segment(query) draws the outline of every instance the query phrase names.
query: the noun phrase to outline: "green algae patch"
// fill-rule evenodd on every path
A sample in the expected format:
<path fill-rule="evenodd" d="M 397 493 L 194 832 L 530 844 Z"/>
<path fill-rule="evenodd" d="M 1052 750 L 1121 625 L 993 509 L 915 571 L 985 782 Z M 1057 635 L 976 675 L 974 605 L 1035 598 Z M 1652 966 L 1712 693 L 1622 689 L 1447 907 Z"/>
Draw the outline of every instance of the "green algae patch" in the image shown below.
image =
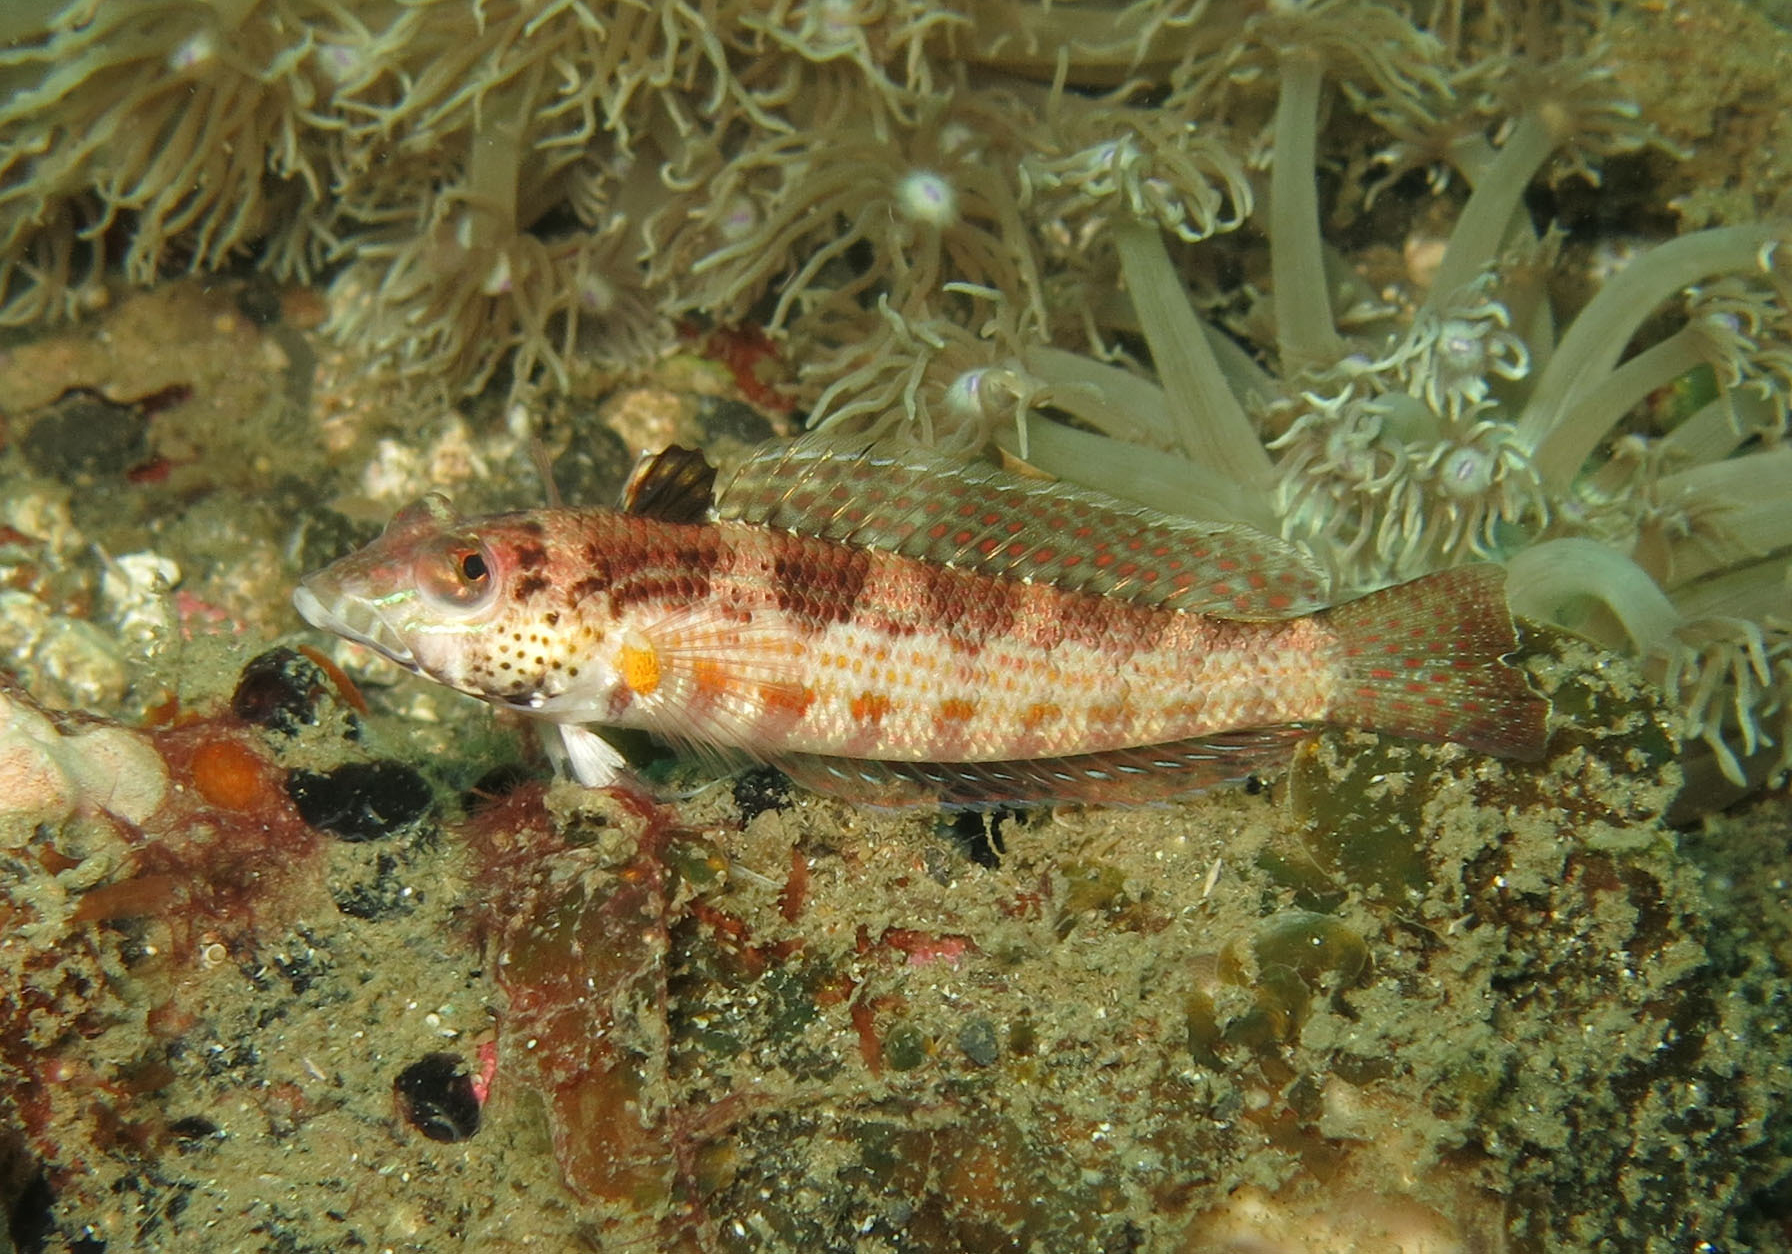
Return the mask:
<path fill-rule="evenodd" d="M 1352 884 L 1390 904 L 1412 895 L 1422 896 L 1430 883 L 1422 820 L 1431 767 L 1417 746 L 1363 733 L 1327 733 L 1302 745 L 1295 753 L 1288 780 L 1290 808 L 1301 829 L 1301 847 L 1329 885 Z"/>

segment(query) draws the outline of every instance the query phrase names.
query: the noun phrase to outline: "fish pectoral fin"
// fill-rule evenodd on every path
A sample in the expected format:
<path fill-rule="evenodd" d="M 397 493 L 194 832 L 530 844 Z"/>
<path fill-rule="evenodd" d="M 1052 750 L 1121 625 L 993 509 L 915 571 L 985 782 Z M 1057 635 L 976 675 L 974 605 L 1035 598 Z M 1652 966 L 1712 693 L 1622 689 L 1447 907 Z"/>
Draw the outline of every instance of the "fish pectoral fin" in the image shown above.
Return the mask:
<path fill-rule="evenodd" d="M 625 772 L 625 760 L 621 753 L 599 735 L 585 727 L 571 724 L 556 725 L 564 755 L 564 764 L 573 779 L 587 787 L 610 787 L 619 782 Z"/>
<path fill-rule="evenodd" d="M 962 808 L 1047 803 L 1134 804 L 1162 801 L 1283 767 L 1297 742 L 1312 732 L 1304 726 L 1290 725 L 1213 735 L 1162 744 L 1072 756 L 991 762 L 916 762 L 858 759 L 809 754 L 773 756 L 769 761 L 805 788 L 868 805 L 895 808 L 931 804 Z"/>
<path fill-rule="evenodd" d="M 816 697 L 801 675 L 801 641 L 774 624 L 737 621 L 718 611 L 700 608 L 678 612 L 628 633 L 619 658 L 619 669 L 643 709 L 651 709 L 653 730 L 682 751 L 704 755 L 723 750 L 759 759 L 755 746 L 774 739 L 803 716 Z"/>

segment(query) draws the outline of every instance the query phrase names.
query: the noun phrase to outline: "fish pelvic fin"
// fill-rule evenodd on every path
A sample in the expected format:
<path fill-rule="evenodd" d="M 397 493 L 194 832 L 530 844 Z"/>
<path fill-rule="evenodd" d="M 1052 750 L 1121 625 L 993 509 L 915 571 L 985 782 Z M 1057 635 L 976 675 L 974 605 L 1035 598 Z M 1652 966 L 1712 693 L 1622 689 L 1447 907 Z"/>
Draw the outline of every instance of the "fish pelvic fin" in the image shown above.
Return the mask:
<path fill-rule="evenodd" d="M 1339 633 L 1339 678 L 1326 718 L 1331 723 L 1422 740 L 1458 743 L 1480 752 L 1532 762 L 1544 757 L 1548 702 L 1529 687 L 1522 671 L 1504 659 L 1517 648 L 1517 633 L 1505 594 L 1505 571 L 1498 565 L 1484 562 L 1441 571 L 1334 607 L 1321 616 Z"/>

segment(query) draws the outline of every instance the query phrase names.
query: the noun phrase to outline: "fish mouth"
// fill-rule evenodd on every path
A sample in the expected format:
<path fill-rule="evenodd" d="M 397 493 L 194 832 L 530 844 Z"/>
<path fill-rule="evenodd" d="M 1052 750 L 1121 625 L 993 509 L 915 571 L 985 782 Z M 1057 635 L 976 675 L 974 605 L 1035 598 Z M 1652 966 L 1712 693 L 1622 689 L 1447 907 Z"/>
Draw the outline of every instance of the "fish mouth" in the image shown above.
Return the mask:
<path fill-rule="evenodd" d="M 339 594 L 329 605 L 310 580 L 306 579 L 293 590 L 292 603 L 297 612 L 312 626 L 338 635 L 369 648 L 408 669 L 417 671 L 418 663 L 411 649 L 402 641 L 373 604 L 363 599 Z"/>

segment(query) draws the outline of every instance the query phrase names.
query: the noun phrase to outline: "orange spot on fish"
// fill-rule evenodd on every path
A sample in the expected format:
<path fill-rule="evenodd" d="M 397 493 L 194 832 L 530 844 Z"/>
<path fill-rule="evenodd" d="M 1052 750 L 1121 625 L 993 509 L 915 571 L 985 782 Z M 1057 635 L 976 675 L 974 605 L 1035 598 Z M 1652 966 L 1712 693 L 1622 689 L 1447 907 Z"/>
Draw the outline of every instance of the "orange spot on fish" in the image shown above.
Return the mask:
<path fill-rule="evenodd" d="M 1039 702 L 1028 706 L 1021 716 L 1021 724 L 1024 730 L 1031 731 L 1046 723 L 1058 720 L 1062 715 L 1061 707 L 1051 702 Z"/>
<path fill-rule="evenodd" d="M 938 717 L 944 722 L 966 722 L 976 714 L 976 703 L 962 698 L 947 698 L 940 701 L 938 708 Z"/>
<path fill-rule="evenodd" d="M 714 695 L 727 690 L 732 686 L 730 672 L 723 664 L 710 659 L 702 659 L 694 663 L 692 673 L 698 692 L 705 695 Z"/>
<path fill-rule="evenodd" d="M 783 713 L 795 718 L 801 718 L 815 701 L 815 693 L 811 688 L 782 684 L 763 684 L 759 691 L 761 704 L 769 712 Z"/>
<path fill-rule="evenodd" d="M 1128 713 L 1127 706 L 1122 702 L 1094 704 L 1089 707 L 1087 716 L 1091 725 L 1108 725 L 1120 723 L 1126 720 Z"/>
<path fill-rule="evenodd" d="M 854 698 L 850 704 L 850 712 L 853 719 L 857 722 L 878 726 L 893 706 L 891 700 L 883 694 L 867 691 Z"/>
<path fill-rule="evenodd" d="M 637 696 L 648 696 L 658 689 L 662 678 L 660 661 L 651 644 L 643 640 L 624 644 L 618 654 L 618 670 L 625 686 Z"/>

